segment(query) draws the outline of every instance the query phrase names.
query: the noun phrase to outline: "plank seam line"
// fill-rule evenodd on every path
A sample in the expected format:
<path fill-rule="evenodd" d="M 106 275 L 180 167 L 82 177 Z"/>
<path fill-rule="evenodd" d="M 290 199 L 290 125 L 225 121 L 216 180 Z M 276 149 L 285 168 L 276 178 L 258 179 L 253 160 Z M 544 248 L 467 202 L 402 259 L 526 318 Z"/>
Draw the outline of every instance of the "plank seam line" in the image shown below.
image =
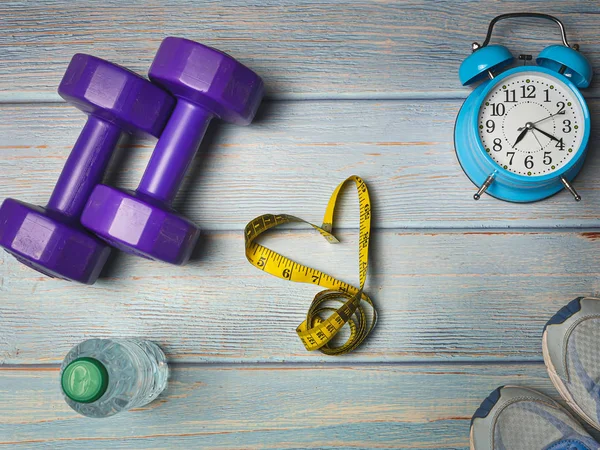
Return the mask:
<path fill-rule="evenodd" d="M 343 101 L 440 101 L 463 100 L 473 91 L 469 90 L 463 91 L 433 92 L 389 93 L 384 94 L 378 93 L 341 93 L 337 94 L 327 93 L 308 93 L 298 94 L 290 93 L 286 94 L 268 95 L 264 98 L 266 102 L 320 102 Z M 15 104 L 65 104 L 64 100 L 57 94 L 51 93 L 42 93 L 30 95 L 0 93 L 0 104 L 6 105 Z M 589 100 L 599 98 L 600 94 L 592 93 L 584 93 L 584 97 Z"/>
<path fill-rule="evenodd" d="M 507 235 L 514 234 L 546 234 L 559 233 L 563 234 L 570 233 L 576 234 L 585 233 L 599 233 L 598 239 L 600 240 L 600 227 L 586 226 L 579 227 L 567 226 L 563 227 L 557 226 L 550 226 L 546 227 L 522 225 L 518 227 L 500 227 L 496 226 L 488 227 L 483 226 L 475 227 L 432 227 L 426 226 L 420 227 L 410 226 L 412 227 L 386 226 L 371 227 L 375 231 L 423 234 L 464 234 L 468 233 L 479 234 L 503 234 Z M 202 233 L 209 234 L 243 233 L 244 228 L 228 229 L 202 227 Z M 279 228 L 280 231 L 295 232 L 306 232 L 314 235 L 314 230 L 308 227 L 298 228 L 285 225 Z M 334 227 L 333 234 L 342 233 L 357 232 L 359 227 Z"/>
<path fill-rule="evenodd" d="M 349 369 L 358 368 L 366 369 L 375 367 L 404 368 L 425 366 L 430 367 L 440 366 L 451 367 L 459 366 L 466 367 L 478 367 L 487 366 L 494 368 L 510 365 L 533 366 L 544 364 L 543 359 L 538 359 L 486 359 L 474 361 L 460 361 L 456 360 L 450 361 L 445 360 L 439 361 L 430 360 L 418 361 L 400 361 L 396 362 L 384 361 L 380 362 L 366 361 L 350 361 L 324 362 L 302 361 L 284 363 L 267 361 L 263 362 L 219 363 L 189 362 L 169 362 L 169 367 L 173 369 L 197 368 L 218 369 L 259 369 L 263 368 L 268 369 L 291 369 L 295 368 L 302 369 L 345 368 Z M 60 364 L 8 364 L 0 365 L 0 372 L 12 370 L 44 370 L 60 369 Z"/>

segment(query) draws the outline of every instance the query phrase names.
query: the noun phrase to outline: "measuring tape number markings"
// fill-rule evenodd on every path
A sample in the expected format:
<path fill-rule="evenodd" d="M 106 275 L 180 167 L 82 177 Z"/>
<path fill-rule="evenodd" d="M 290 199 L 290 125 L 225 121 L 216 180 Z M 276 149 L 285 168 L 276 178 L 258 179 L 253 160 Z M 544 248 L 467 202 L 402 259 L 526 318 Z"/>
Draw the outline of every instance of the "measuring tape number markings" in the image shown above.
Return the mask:
<path fill-rule="evenodd" d="M 308 351 L 318 350 L 327 355 L 340 355 L 356 349 L 371 332 L 377 322 L 377 313 L 372 301 L 363 290 L 367 275 L 371 220 L 371 207 L 368 190 L 364 181 L 359 176 L 352 176 L 337 186 L 330 199 L 324 216 L 323 223 L 320 227 L 297 217 L 283 214 L 279 215 L 265 214 L 254 219 L 245 227 L 245 250 L 248 261 L 257 268 L 272 275 L 289 281 L 314 284 L 326 288 L 315 296 L 308 311 L 306 320 L 295 330 Z M 346 283 L 318 270 L 295 262 L 280 254 L 257 243 L 257 238 L 266 231 L 284 224 L 294 222 L 306 223 L 315 229 L 331 243 L 339 243 L 338 239 L 332 234 L 334 212 L 338 197 L 345 185 L 352 181 L 356 184 L 360 208 L 359 247 L 359 287 Z M 350 335 L 344 344 L 334 347 L 328 343 L 346 324 L 350 327 Z M 372 310 L 371 318 L 367 315 L 363 306 L 366 302 Z M 342 303 L 341 307 L 333 308 L 332 302 Z"/>

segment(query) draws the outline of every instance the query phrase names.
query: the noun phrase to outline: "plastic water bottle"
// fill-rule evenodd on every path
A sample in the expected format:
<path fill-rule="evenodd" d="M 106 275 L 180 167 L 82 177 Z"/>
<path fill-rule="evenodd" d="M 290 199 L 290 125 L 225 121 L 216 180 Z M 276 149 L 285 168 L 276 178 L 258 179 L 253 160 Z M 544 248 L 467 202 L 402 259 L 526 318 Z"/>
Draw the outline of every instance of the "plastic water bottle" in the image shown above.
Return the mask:
<path fill-rule="evenodd" d="M 85 416 L 98 418 L 111 416 L 121 411 L 143 406 L 151 402 L 167 387 L 168 369 L 165 355 L 157 345 L 149 341 L 131 339 L 123 340 L 101 339 L 89 339 L 74 347 L 67 355 L 62 365 L 60 375 L 62 392 L 67 403 L 76 411 Z"/>

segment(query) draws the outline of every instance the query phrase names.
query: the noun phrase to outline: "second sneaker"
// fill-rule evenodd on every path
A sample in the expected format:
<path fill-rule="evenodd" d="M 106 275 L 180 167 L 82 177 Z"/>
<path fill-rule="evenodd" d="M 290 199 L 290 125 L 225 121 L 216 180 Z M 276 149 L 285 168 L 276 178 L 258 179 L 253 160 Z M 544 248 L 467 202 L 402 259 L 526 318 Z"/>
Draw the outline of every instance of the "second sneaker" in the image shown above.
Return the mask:
<path fill-rule="evenodd" d="M 557 312 L 546 324 L 543 335 L 543 354 L 550 378 L 559 393 L 573 410 L 592 427 L 600 430 L 600 357 L 600 298 L 577 298 Z"/>

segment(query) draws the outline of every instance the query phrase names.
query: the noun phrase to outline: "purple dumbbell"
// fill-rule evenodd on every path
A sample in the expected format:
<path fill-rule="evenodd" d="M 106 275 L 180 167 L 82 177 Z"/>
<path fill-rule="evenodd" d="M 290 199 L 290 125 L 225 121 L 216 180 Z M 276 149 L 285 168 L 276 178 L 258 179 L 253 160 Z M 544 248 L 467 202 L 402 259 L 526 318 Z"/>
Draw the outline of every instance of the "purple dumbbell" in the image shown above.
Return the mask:
<path fill-rule="evenodd" d="M 200 234 L 200 228 L 174 211 L 171 206 L 187 170 L 195 155 L 212 118 L 216 117 L 231 123 L 246 125 L 252 121 L 264 94 L 264 84 L 258 75 L 229 56 L 217 50 L 186 39 L 168 37 L 161 44 L 149 72 L 150 79 L 173 94 L 177 100 L 177 105 L 162 135 L 157 144 L 138 188 L 135 192 L 123 191 L 104 185 L 97 186 L 91 195 L 81 218 L 82 224 L 115 247 L 127 252 L 151 259 L 182 265 L 188 261 Z"/>
<path fill-rule="evenodd" d="M 90 284 L 95 282 L 110 252 L 110 248 L 105 243 L 86 231 L 79 223 L 81 213 L 94 187 L 101 181 L 112 154 L 123 132 L 139 131 L 158 137 L 166 124 L 175 102 L 170 95 L 147 80 L 121 67 L 90 55 L 76 54 L 72 59 L 58 89 L 59 94 L 67 101 L 87 114 L 88 119 L 65 165 L 47 206 L 41 207 L 7 198 L 0 208 L 0 245 L 24 264 L 42 273 L 53 277 Z"/>

